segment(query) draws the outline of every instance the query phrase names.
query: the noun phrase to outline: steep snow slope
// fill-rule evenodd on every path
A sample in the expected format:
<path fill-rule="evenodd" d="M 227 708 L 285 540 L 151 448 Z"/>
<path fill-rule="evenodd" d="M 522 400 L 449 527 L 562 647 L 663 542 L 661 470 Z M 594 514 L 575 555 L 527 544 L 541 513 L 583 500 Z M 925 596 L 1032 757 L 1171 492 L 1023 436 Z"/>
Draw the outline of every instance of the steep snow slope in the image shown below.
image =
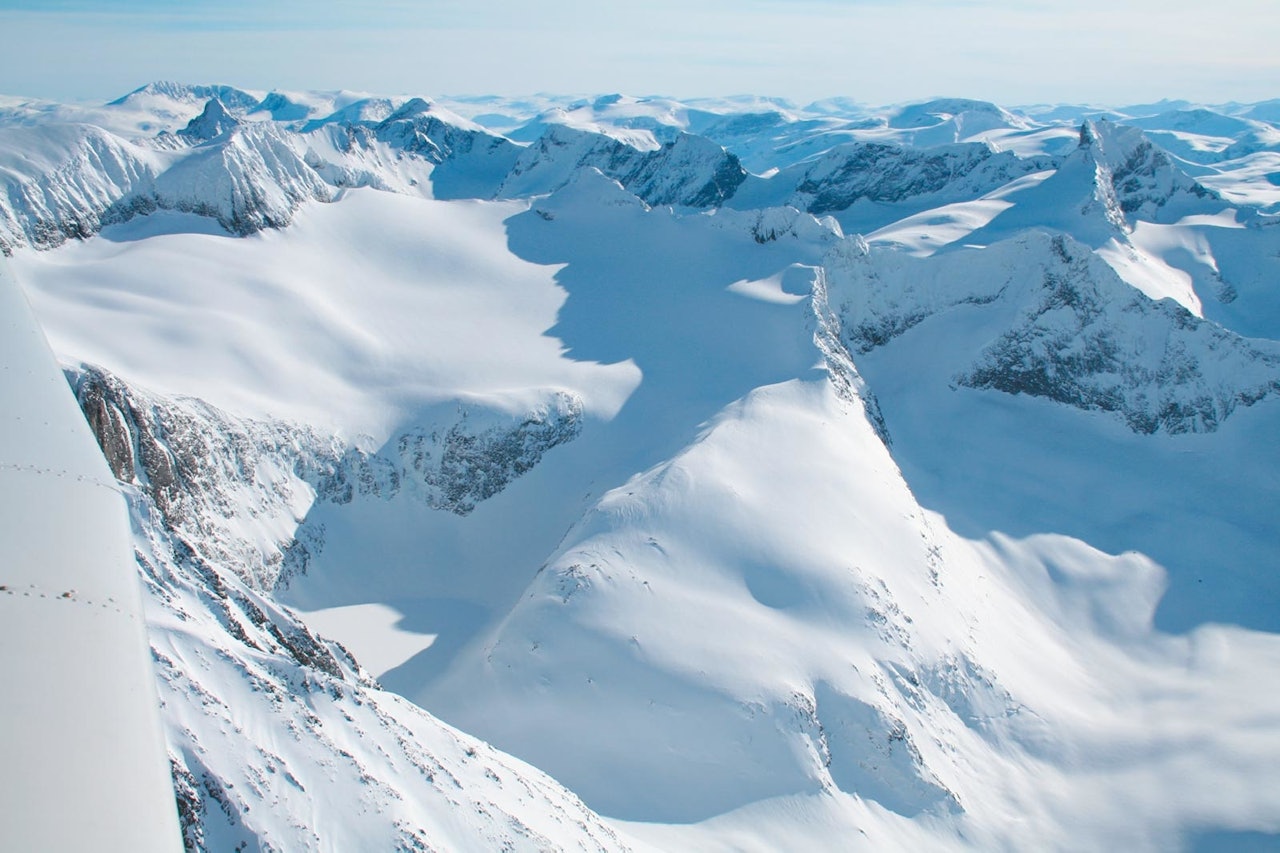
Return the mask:
<path fill-rule="evenodd" d="M 17 282 L 0 262 L 0 353 L 4 417 L 0 421 L 0 544 L 0 667 L 5 683 L 0 715 L 0 795 L 6 807 L 0 826 L 0 847 L 11 850 L 96 849 L 115 851 L 174 851 L 180 848 L 175 801 L 167 774 L 156 692 L 122 500 L 76 408 Z"/>
<path fill-rule="evenodd" d="M 13 849 L 173 850 L 179 847 L 178 816 L 187 850 L 266 849 L 627 849 L 623 839 L 553 780 L 382 691 L 340 645 L 316 637 L 291 613 L 264 595 L 263 569 L 278 568 L 281 547 L 315 495 L 339 500 L 347 478 L 373 470 L 335 441 L 288 423 L 254 423 L 220 413 L 204 403 L 145 394 L 96 369 L 74 372 L 71 383 L 102 450 L 99 454 L 13 282 L 5 278 L 5 393 L 12 396 L 7 482 L 14 497 L 3 514 L 8 562 L 0 602 L 7 612 L 5 670 L 15 691 L 4 712 L 5 800 L 20 809 L 7 816 L 0 834 Z M 145 662 L 144 611 L 168 737 L 172 781 L 166 776 L 151 669 Z M 133 524 L 131 543 L 117 492 L 127 495 Z M 137 605 L 137 570 L 145 584 L 145 605 Z"/>
<path fill-rule="evenodd" d="M 1244 672 L 1274 667 L 1278 647 L 1271 636 L 1209 627 L 1179 639 L 1151 630 L 1164 572 L 1143 555 L 1107 556 L 1077 539 L 1043 532 L 1082 527 L 1057 501 L 1019 519 L 1017 539 L 995 526 L 965 537 L 915 502 L 855 391 L 841 399 L 826 380 L 798 379 L 753 391 L 715 417 L 684 450 L 603 495 L 560 543 L 509 617 L 462 653 L 444 675 L 416 696 L 430 707 L 547 768 L 607 813 L 647 821 L 694 821 L 776 797 L 801 795 L 819 811 L 844 809 L 839 792 L 857 794 L 904 818 L 919 818 L 939 831 L 934 843 L 1161 848 L 1204 825 L 1243 825 L 1273 831 L 1271 795 L 1218 796 L 1221 779 L 1267 777 L 1253 749 L 1270 750 L 1274 704 L 1253 693 Z M 1195 612 L 1268 627 L 1275 598 L 1269 567 L 1268 498 L 1242 518 L 1240 500 L 1209 510 L 1194 497 L 1206 479 L 1197 462 L 1186 485 L 1166 497 L 1168 518 L 1215 527 L 1212 541 L 1192 531 L 1157 548 L 1146 535 L 1141 541 L 1179 568 L 1179 583 L 1191 580 L 1177 550 L 1192 541 L 1196 560 L 1219 548 L 1221 574 L 1208 580 L 1212 603 L 1179 600 L 1169 619 L 1184 630 Z M 1085 264 L 1122 335 L 1175 334 L 1187 322 L 1137 295 L 1086 252 L 1044 237 L 1023 245 L 1037 264 Z M 1038 464 L 1031 449 L 1018 458 L 1017 477 L 1059 483 L 1073 466 L 1135 513 L 1155 484 L 1142 479 L 1126 492 L 1081 444 L 1057 460 Z M 1265 388 L 1274 388 L 1274 350 L 1227 337 L 1221 345 L 1191 344 L 1193 378 L 1223 345 L 1257 361 Z M 815 358 L 838 351 L 822 329 L 835 328 L 844 300 L 875 283 L 832 280 L 833 317 L 817 302 Z M 904 425 L 917 463 L 920 442 L 945 422 L 958 444 L 974 440 L 964 419 L 939 419 L 924 411 Z M 1020 268 L 994 247 L 977 254 L 1015 283 L 1054 297 L 1052 279 Z M 1003 280 L 966 270 L 959 254 L 937 260 L 965 305 L 967 281 L 998 291 Z M 1018 328 L 1018 314 L 978 292 L 998 318 L 962 326 L 976 340 L 990 340 L 993 329 Z M 1256 719 L 1246 746 L 1201 752 L 1199 743 Z M 1196 664 L 1196 687 L 1180 676 L 1203 643 L 1228 645 L 1224 657 Z M 1130 719 L 1198 720 L 1194 731 L 1133 730 Z M 944 371 L 957 344 L 925 344 L 919 355 Z M 673 305 L 639 329 L 665 329 L 683 313 Z M 1087 327 L 1069 324 L 1071 347 L 1087 348 Z M 1168 785 L 1165 761 L 1196 768 Z M 1211 718 L 1237 701 L 1250 709 L 1241 718 Z M 1230 451 L 1213 457 L 1240 475 L 1244 463 Z M 715 364 L 715 332 L 706 330 L 702 356 Z M 1012 801 L 1026 818 L 1016 827 L 1004 817 Z M 889 828 L 899 819 L 879 811 L 868 823 Z M 974 495 L 960 479 L 946 496 Z M 1274 493 L 1265 474 L 1251 495 Z M 949 393 L 932 383 L 927 401 Z M 651 294 L 658 307 L 675 290 Z M 1272 420 L 1275 402 L 1258 404 Z M 645 352 L 643 334 L 630 345 Z"/>
<path fill-rule="evenodd" d="M 138 559 L 147 587 L 147 618 L 170 744 L 172 769 L 187 850 L 214 851 L 239 848 L 301 850 L 404 849 L 507 849 L 622 850 L 629 845 L 563 787 L 533 768 L 443 724 L 401 698 L 381 690 L 341 645 L 316 636 L 293 614 L 236 575 L 237 565 L 213 548 L 220 540 L 170 526 L 142 465 L 126 474 L 141 486 L 130 494 Z M 170 436 L 157 451 L 174 454 L 185 449 L 179 438 Z M 105 430 L 101 437 L 129 440 L 147 436 Z M 152 398 L 157 411 L 173 404 Z M 262 447 L 264 466 L 274 461 Z"/>

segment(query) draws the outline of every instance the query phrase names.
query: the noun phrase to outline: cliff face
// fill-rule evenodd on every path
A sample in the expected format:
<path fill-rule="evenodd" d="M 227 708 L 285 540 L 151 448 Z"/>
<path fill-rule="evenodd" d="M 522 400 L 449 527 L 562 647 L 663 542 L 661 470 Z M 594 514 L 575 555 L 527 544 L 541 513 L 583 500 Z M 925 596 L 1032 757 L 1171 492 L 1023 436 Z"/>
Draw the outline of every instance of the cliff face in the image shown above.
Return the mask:
<path fill-rule="evenodd" d="M 976 322 L 972 344 L 940 356 L 955 359 L 955 381 L 960 385 L 1042 397 L 1079 408 L 1116 413 L 1135 432 L 1209 432 L 1240 406 L 1249 406 L 1280 392 L 1280 352 L 1272 342 L 1248 340 L 1195 316 L 1171 300 L 1153 301 L 1121 281 L 1113 270 L 1083 246 L 1063 235 L 1029 234 L 979 251 L 955 252 L 926 259 L 908 258 L 845 243 L 830 252 L 827 266 L 846 339 L 854 352 L 866 353 L 883 346 L 933 316 L 963 308 L 978 315 L 1009 317 L 991 341 L 982 341 L 984 323 Z"/>
<path fill-rule="evenodd" d="M 304 525 L 297 536 L 291 535 L 313 503 L 349 503 L 356 495 L 391 500 L 403 491 L 429 508 L 464 516 L 536 465 L 547 450 L 574 439 L 581 430 L 582 402 L 567 393 L 553 394 L 547 404 L 518 419 L 460 407 L 455 421 L 407 428 L 378 451 L 364 450 L 300 424 L 237 418 L 198 400 L 160 397 L 132 388 L 111 373 L 88 366 L 71 371 L 68 378 L 117 480 L 140 488 L 154 507 L 166 533 L 200 544 L 205 558 L 234 571 L 245 584 L 266 592 L 304 568 L 321 539 Z"/>

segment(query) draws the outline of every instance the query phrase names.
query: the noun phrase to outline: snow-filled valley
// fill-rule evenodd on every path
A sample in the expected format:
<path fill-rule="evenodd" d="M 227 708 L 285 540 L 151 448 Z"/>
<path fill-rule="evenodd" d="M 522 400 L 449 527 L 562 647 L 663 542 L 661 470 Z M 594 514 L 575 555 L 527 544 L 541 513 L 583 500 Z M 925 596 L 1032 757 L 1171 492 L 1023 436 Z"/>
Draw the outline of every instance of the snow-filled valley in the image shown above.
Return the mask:
<path fill-rule="evenodd" d="M 228 87 L 152 84 L 101 107 L 0 98 L 0 297 L 31 308 L 115 480 L 111 536 L 132 541 L 180 828 L 187 850 L 587 849 L 684 850 L 1235 850 L 1280 842 L 1280 249 L 1280 132 L 1273 105 L 1011 108 L 957 98 L 879 109 L 837 99 L 804 107 L 761 99 L 390 98 L 342 92 L 246 92 Z M 6 374 L 3 400 L 19 411 L 35 387 Z M 20 357 L 50 362 L 42 343 Z"/>

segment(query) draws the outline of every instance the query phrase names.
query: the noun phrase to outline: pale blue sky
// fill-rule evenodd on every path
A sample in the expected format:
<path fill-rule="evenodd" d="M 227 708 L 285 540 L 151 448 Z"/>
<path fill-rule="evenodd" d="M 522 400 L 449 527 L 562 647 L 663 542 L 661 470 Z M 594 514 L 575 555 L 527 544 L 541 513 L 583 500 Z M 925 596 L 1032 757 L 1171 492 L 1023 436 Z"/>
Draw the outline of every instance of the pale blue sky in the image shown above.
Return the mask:
<path fill-rule="evenodd" d="M 1280 0 L 904 0 L 649 0 L 645 2 L 402 0 L 342 3 L 331 0 L 0 0 L 0 92 L 58 99 L 109 99 L 154 79 L 227 83 L 253 89 L 351 89 L 395 94 L 515 94 L 531 92 L 665 94 L 679 97 L 747 93 L 786 97 L 801 103 L 838 94 L 877 104 L 948 94 L 1006 102 L 1082 101 L 1118 104 L 1170 97 L 1209 102 L 1280 98 Z"/>

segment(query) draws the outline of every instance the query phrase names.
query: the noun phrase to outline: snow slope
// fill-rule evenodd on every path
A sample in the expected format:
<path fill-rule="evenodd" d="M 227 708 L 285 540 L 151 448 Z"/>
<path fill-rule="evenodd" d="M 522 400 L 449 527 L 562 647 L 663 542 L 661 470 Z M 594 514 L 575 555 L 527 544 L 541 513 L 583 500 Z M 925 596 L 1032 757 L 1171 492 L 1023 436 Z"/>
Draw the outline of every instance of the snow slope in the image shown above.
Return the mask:
<path fill-rule="evenodd" d="M 1280 362 L 1274 227 L 1256 160 L 1192 162 L 1159 146 L 1166 122 L 1122 124 L 1181 107 L 1126 108 L 1080 126 L 1074 110 L 1013 112 L 960 98 L 882 110 L 839 101 L 803 108 L 753 99 L 682 103 L 662 98 L 447 99 L 275 93 L 255 105 L 191 101 L 195 89 L 155 87 L 172 115 L 166 136 L 134 141 L 25 114 L 23 132 L 49 153 L 33 166 L 12 155 L 7 188 L 43 188 L 59 240 L 10 239 L 15 264 L 130 506 L 185 835 L 193 849 L 436 846 L 469 849 L 654 845 L 661 849 L 1208 849 L 1280 834 L 1278 700 L 1257 685 L 1277 667 Z M 111 206 L 164 186 L 215 188 L 198 209 L 158 203 L 116 218 Z M 1263 120 L 1224 106 L 1196 119 L 1215 132 L 1253 134 Z M 92 162 L 89 139 L 136 165 L 137 180 Z M 33 220 L 27 203 L 11 206 L 17 235 Z"/>
<path fill-rule="evenodd" d="M 8 609 L 5 669 L 18 691 L 5 708 L 5 729 L 40 736 L 4 739 L 6 797 L 24 809 L 5 818 L 4 837 L 17 849 L 178 849 L 174 793 L 186 850 L 214 851 L 251 845 L 258 849 L 628 849 L 628 842 L 561 786 L 530 766 L 443 724 L 398 696 L 384 692 L 340 644 L 322 639 L 266 593 L 299 517 L 318 494 L 340 501 L 346 477 L 372 470 L 340 443 L 289 423 L 251 421 L 221 413 L 203 402 L 147 394 L 94 367 L 71 372 L 72 397 L 47 351 L 27 354 L 40 339 L 15 286 L 5 281 L 11 329 L 5 369 L 26 375 L 43 366 L 45 382 L 5 380 L 16 414 L 8 437 L 15 461 L 5 473 L 21 501 L 5 507 L 6 543 L 12 557 L 0 605 Z M 171 777 L 165 775 L 153 675 L 143 656 L 147 638 L 159 683 Z M 121 490 L 129 502 L 132 538 L 119 508 Z M 31 493 L 48 480 L 55 493 L 33 502 Z M 53 402 L 60 402 L 59 431 L 49 434 Z M 52 523 L 80 529 L 72 539 L 51 530 Z M 145 590 L 143 605 L 136 600 L 139 570 Z M 116 569 L 97 578 L 85 566 Z"/>

